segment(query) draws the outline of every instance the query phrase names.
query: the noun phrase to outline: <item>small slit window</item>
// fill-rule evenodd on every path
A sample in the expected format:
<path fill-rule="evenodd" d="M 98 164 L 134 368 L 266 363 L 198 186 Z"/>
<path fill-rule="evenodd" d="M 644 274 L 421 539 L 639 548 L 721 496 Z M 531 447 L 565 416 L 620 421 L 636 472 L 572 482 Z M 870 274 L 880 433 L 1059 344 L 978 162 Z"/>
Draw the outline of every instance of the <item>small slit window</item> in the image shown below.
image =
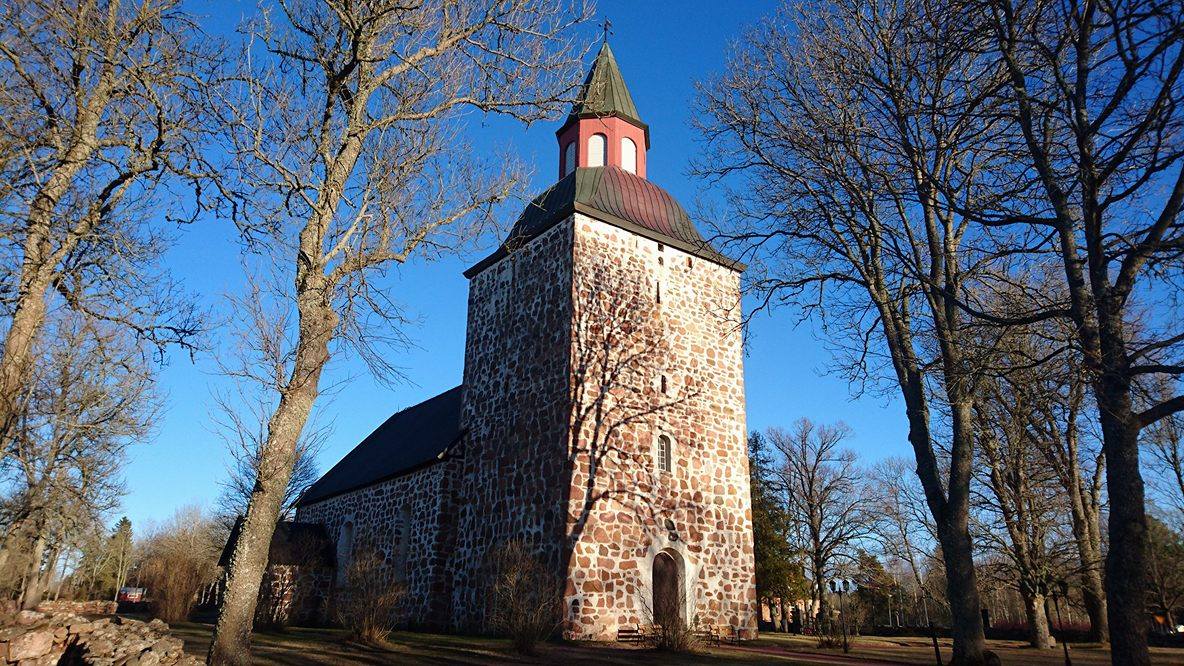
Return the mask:
<path fill-rule="evenodd" d="M 347 521 L 343 526 L 338 540 L 336 557 L 337 563 L 337 579 L 339 583 L 344 583 L 347 578 L 349 567 L 352 558 L 354 545 L 354 526 L 352 521 Z"/>
<path fill-rule="evenodd" d="M 606 163 L 606 156 L 607 142 L 605 134 L 593 134 L 588 141 L 588 154 L 587 165 L 590 167 L 603 167 Z"/>
<path fill-rule="evenodd" d="M 658 471 L 663 472 L 671 472 L 672 468 L 672 443 L 669 437 L 665 435 L 658 436 L 657 456 L 656 460 Z"/>
<path fill-rule="evenodd" d="M 660 304 L 662 301 L 662 295 L 661 284 L 659 280 L 656 284 L 655 297 L 656 303 Z"/>
<path fill-rule="evenodd" d="M 666 375 L 661 375 L 660 380 L 660 392 L 664 395 L 668 394 L 668 381 Z"/>
<path fill-rule="evenodd" d="M 411 539 L 411 506 L 406 502 L 399 510 L 399 529 L 397 538 L 394 545 L 394 553 L 395 576 L 397 580 L 406 581 L 408 572 L 408 562 Z"/>
<path fill-rule="evenodd" d="M 637 166 L 637 146 L 630 138 L 621 138 L 621 163 L 622 169 L 632 174 L 636 174 Z"/>

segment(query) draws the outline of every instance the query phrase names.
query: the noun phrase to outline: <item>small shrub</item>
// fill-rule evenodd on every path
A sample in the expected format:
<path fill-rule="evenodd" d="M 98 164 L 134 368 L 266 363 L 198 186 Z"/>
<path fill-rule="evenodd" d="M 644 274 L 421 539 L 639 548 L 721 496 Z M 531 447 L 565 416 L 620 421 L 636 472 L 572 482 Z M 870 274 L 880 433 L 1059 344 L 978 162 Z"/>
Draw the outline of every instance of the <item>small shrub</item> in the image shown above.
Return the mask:
<path fill-rule="evenodd" d="M 185 508 L 178 511 L 171 520 L 151 533 L 138 547 L 138 554 L 135 564 L 135 574 L 138 584 L 148 589 L 150 613 L 155 617 L 171 623 L 187 619 L 200 589 L 216 580 L 218 575 L 217 562 L 219 547 L 214 524 L 195 508 Z"/>
<path fill-rule="evenodd" d="M 681 618 L 680 609 L 683 603 L 680 592 L 681 584 L 674 589 L 658 590 L 653 592 L 653 607 L 643 606 L 643 612 L 650 621 L 650 641 L 657 649 L 680 653 L 695 653 L 700 647 L 696 632 L 697 627 L 702 629 L 698 615 L 694 619 L 694 626 L 689 625 Z"/>
<path fill-rule="evenodd" d="M 533 654 L 537 644 L 551 636 L 559 625 L 562 614 L 562 595 L 559 579 L 521 542 L 511 541 L 493 550 L 489 560 L 492 605 L 491 622 L 494 629 L 511 638 L 515 649 L 522 654 Z"/>
<path fill-rule="evenodd" d="M 373 645 L 381 645 L 393 629 L 398 620 L 398 611 L 406 589 L 400 584 L 382 584 L 381 569 L 384 563 L 383 556 L 372 550 L 364 550 L 354 554 L 347 567 L 343 583 L 336 589 L 334 606 L 337 618 L 343 627 L 350 631 L 351 637 L 360 642 Z"/>

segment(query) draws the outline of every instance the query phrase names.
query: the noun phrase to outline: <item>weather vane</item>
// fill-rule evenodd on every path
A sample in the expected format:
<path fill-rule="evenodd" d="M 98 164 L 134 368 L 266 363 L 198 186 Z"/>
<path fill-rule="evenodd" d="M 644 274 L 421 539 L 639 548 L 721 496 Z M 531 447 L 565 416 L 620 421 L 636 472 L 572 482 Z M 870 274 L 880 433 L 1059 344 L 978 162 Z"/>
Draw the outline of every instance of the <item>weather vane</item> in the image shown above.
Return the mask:
<path fill-rule="evenodd" d="M 606 43 L 610 34 L 612 34 L 611 28 L 612 24 L 610 19 L 606 18 L 601 25 L 603 32 L 603 42 Z"/>

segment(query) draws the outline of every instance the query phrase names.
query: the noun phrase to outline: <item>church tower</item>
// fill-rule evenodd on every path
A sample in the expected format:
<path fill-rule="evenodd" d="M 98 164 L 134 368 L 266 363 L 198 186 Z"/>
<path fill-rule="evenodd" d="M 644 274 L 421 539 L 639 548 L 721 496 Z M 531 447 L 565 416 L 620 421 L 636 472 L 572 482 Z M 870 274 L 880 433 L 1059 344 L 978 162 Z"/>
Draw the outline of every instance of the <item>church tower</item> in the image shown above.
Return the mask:
<path fill-rule="evenodd" d="M 557 131 L 559 180 L 530 203 L 499 248 L 466 271 L 470 286 L 461 422 L 465 434 L 450 463 L 452 507 L 442 519 L 449 531 L 441 586 L 458 626 L 480 627 L 488 620 L 487 561 L 499 543 L 525 542 L 564 585 L 563 631 L 568 637 L 614 639 L 619 628 L 657 623 L 714 625 L 749 635 L 756 633 L 756 615 L 740 323 L 740 266 L 704 241 L 677 200 L 646 178 L 650 130 L 641 118 L 608 44 L 599 51 L 567 119 Z"/>

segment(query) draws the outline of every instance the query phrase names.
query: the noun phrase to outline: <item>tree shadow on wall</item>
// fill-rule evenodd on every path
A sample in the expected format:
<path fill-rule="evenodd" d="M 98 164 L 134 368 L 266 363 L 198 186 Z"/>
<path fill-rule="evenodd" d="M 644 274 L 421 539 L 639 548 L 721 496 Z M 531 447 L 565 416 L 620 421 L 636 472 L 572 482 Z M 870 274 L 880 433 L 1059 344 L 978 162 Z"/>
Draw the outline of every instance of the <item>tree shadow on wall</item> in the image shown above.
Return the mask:
<path fill-rule="evenodd" d="M 703 392 L 700 381 L 673 362 L 667 321 L 663 314 L 657 287 L 649 272 L 628 264 L 624 266 L 601 266 L 595 271 L 578 272 L 573 280 L 571 387 L 568 439 L 566 529 L 563 557 L 564 572 L 571 572 L 574 559 L 584 551 L 595 560 L 598 553 L 580 549 L 580 544 L 590 529 L 595 534 L 597 512 L 615 507 L 615 522 L 634 521 L 650 535 L 642 541 L 651 542 L 656 534 L 674 532 L 691 512 L 702 511 L 705 506 L 694 493 L 677 492 L 680 465 L 688 465 L 693 455 L 688 448 L 699 445 L 689 433 L 674 432 L 676 423 L 692 423 L 695 407 Z M 584 580 L 587 589 L 567 588 L 574 605 L 566 610 L 569 623 L 579 618 L 578 604 L 589 603 L 584 593 L 597 591 L 598 583 Z M 666 446 L 676 446 L 680 453 L 669 456 L 673 473 L 661 468 L 663 452 L 657 438 L 667 433 Z M 611 543 L 607 546 L 624 556 L 633 556 L 629 549 L 646 544 Z M 631 593 L 641 595 L 641 579 Z"/>

